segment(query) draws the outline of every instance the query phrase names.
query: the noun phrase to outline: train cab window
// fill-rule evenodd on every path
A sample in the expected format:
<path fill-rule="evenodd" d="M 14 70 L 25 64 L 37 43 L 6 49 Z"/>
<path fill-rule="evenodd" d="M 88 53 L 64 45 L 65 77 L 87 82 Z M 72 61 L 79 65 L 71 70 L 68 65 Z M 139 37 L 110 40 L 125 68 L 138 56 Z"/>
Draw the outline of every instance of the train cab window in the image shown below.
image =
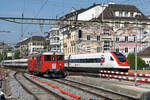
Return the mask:
<path fill-rule="evenodd" d="M 126 62 L 126 59 L 124 55 L 120 53 L 114 52 L 114 53 L 120 62 Z"/>
<path fill-rule="evenodd" d="M 53 56 L 52 59 L 52 61 L 55 61 L 55 56 Z"/>
<path fill-rule="evenodd" d="M 63 56 L 62 55 L 58 55 L 57 57 L 57 61 L 63 61 Z"/>
<path fill-rule="evenodd" d="M 45 55 L 44 58 L 45 61 L 51 61 L 51 56 L 49 55 Z"/>
<path fill-rule="evenodd" d="M 115 60 L 110 56 L 110 60 L 113 61 Z"/>

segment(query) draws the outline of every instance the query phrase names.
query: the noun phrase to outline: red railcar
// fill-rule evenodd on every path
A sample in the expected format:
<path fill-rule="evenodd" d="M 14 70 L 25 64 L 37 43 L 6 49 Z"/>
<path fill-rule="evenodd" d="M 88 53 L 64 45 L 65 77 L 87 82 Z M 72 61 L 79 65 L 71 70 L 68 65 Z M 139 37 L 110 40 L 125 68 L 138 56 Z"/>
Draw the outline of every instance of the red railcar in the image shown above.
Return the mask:
<path fill-rule="evenodd" d="M 64 54 L 62 53 L 45 52 L 45 53 L 38 54 L 34 56 L 30 57 L 29 56 L 28 67 L 29 72 L 30 70 L 34 70 L 33 72 L 40 75 L 47 74 L 53 77 L 58 76 L 65 76 L 64 63 Z M 33 61 L 32 62 L 32 63 L 29 62 Z"/>

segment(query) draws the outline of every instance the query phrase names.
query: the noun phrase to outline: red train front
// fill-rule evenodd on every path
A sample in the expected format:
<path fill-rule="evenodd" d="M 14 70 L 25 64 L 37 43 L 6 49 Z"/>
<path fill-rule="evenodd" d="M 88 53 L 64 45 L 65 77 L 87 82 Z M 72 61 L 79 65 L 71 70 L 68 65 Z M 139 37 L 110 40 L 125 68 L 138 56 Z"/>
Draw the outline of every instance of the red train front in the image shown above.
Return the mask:
<path fill-rule="evenodd" d="M 41 75 L 46 74 L 50 76 L 55 77 L 60 76 L 65 77 L 64 62 L 64 54 L 62 53 L 44 52 L 46 53 L 39 54 L 34 56 L 34 61 L 33 59 L 32 64 L 31 66 L 31 63 L 28 63 L 28 70 L 33 69 L 34 69 L 34 73 Z M 32 65 L 34 65 L 34 67 L 35 68 L 31 68 L 29 67 L 33 67 Z"/>

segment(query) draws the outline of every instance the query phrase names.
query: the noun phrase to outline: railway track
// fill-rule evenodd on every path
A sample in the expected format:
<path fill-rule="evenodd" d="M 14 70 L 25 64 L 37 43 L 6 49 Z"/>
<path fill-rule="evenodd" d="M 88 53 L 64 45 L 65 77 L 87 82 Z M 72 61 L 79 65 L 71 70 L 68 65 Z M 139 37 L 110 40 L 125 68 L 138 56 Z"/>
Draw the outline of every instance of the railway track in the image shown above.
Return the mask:
<path fill-rule="evenodd" d="M 103 100 L 113 100 L 109 96 L 107 97 L 107 96 L 102 95 L 92 91 L 91 91 L 91 89 L 89 91 L 88 88 L 85 89 L 85 88 L 81 87 L 81 85 L 76 85 L 75 83 L 72 82 L 72 83 L 69 83 L 69 82 L 65 82 L 66 81 L 65 79 L 63 80 L 58 79 L 58 80 L 55 79 L 55 80 L 52 81 L 58 82 L 58 83 L 69 86 L 69 87 L 74 88 L 80 91 L 86 92 L 84 92 L 96 96 L 97 98 L 99 98 L 99 99 L 103 99 Z M 92 99 L 93 100 L 94 98 L 89 98 L 89 100 Z M 81 97 L 81 99 L 85 99 Z M 72 84 L 72 83 L 74 83 Z M 91 97 L 89 96 L 89 97 Z M 117 100 L 118 100 L 118 99 Z"/>
<path fill-rule="evenodd" d="M 14 77 L 26 92 L 33 96 L 35 100 L 64 100 L 66 99 L 61 96 L 57 94 L 43 86 L 40 85 L 27 77 L 22 73 L 18 72 L 17 71 L 14 75 Z"/>
<path fill-rule="evenodd" d="M 75 81 L 68 79 L 47 79 L 54 82 L 51 83 L 57 86 L 57 84 L 55 84 L 55 82 L 61 85 L 58 85 L 62 90 L 63 88 L 64 87 L 68 88 L 68 90 L 71 90 L 66 92 L 72 93 L 79 97 L 80 97 L 81 100 L 98 100 L 96 99 L 101 100 L 136 100 L 140 99 L 135 97 L 134 96 L 121 94 L 116 92 L 99 87 L 94 86 L 87 84 L 82 83 L 77 81 Z M 14 76 L 17 81 L 19 81 L 19 82 L 25 91 L 27 91 L 27 93 L 33 96 L 35 100 L 48 100 L 43 98 L 46 96 L 42 95 L 43 94 L 49 95 L 45 98 L 49 98 L 47 97 L 50 96 L 51 99 L 49 100 L 63 100 L 65 99 L 64 96 L 60 96 L 60 94 L 58 94 L 52 90 L 47 90 L 51 92 L 45 92 L 45 91 L 43 88 L 41 92 L 39 88 L 43 87 L 42 86 L 42 85 L 37 84 L 37 82 L 36 82 L 29 78 L 31 77 L 25 77 L 28 75 L 20 74 L 24 72 L 20 72 L 15 73 Z M 95 77 L 100 77 L 98 73 L 97 74 L 89 73 L 69 73 L 70 76 L 74 75 Z M 28 82 L 23 81 L 23 82 L 19 79 L 23 79 L 19 77 L 22 77 L 28 81 Z M 82 93 L 81 95 L 80 92 L 86 94 L 88 95 L 86 96 L 82 96 Z M 33 87 L 34 85 L 35 89 L 31 90 L 30 86 L 31 86 Z M 37 79 L 42 80 L 43 78 L 36 77 Z M 72 92 L 75 88 L 77 90 L 76 92 Z M 28 86 L 24 84 L 30 84 L 32 85 Z M 33 81 L 33 83 L 31 82 Z M 35 85 L 36 83 L 37 85 Z M 78 91 L 79 93 L 77 93 Z M 74 97 L 73 99 L 75 99 Z"/>
<path fill-rule="evenodd" d="M 93 95 L 98 96 L 96 97 L 101 98 L 105 100 L 136 100 L 139 98 L 129 96 L 114 92 L 114 91 L 107 90 L 103 88 L 98 87 L 86 84 L 76 81 L 75 81 L 68 79 L 55 79 L 52 81 L 55 81 L 61 84 L 64 84 L 73 88 L 76 88 L 84 92 L 86 92 Z M 92 98 L 90 99 L 94 99 L 96 98 Z"/>

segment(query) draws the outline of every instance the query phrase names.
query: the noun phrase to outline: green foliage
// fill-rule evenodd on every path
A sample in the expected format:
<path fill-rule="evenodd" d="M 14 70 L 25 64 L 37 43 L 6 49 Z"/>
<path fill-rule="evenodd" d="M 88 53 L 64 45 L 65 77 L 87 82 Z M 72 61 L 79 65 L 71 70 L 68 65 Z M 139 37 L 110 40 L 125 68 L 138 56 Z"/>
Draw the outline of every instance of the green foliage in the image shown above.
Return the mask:
<path fill-rule="evenodd" d="M 11 60 L 13 58 L 11 57 L 7 57 L 6 60 Z"/>
<path fill-rule="evenodd" d="M 127 58 L 128 58 L 129 64 L 130 62 L 130 67 L 131 69 L 135 69 L 135 57 L 134 53 L 130 53 Z M 142 59 L 139 55 L 137 58 L 137 66 L 138 70 L 145 68 L 146 64 L 144 60 L 142 60 Z"/>
<path fill-rule="evenodd" d="M 20 57 L 20 51 L 18 50 L 16 50 L 14 55 L 14 59 L 19 59 Z"/>
<path fill-rule="evenodd" d="M 12 51 L 12 48 L 8 48 L 7 52 L 8 51 Z"/>
<path fill-rule="evenodd" d="M 0 57 L 0 62 L 1 62 L 3 58 L 1 54 Z"/>

